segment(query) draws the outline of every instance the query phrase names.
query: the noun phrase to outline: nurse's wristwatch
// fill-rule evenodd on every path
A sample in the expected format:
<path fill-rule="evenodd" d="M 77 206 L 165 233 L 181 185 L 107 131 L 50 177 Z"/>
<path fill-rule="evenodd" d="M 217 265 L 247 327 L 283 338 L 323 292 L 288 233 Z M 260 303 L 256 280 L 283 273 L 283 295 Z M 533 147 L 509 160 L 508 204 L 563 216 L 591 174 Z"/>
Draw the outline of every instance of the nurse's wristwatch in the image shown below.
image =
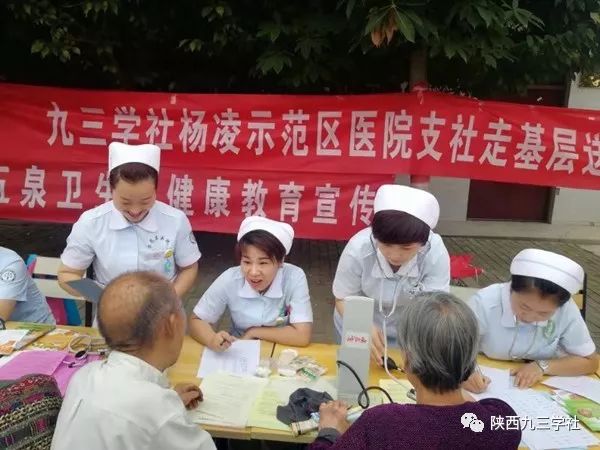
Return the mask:
<path fill-rule="evenodd" d="M 542 371 L 543 374 L 547 374 L 546 373 L 549 367 L 549 361 L 545 360 L 536 360 L 535 362 Z"/>

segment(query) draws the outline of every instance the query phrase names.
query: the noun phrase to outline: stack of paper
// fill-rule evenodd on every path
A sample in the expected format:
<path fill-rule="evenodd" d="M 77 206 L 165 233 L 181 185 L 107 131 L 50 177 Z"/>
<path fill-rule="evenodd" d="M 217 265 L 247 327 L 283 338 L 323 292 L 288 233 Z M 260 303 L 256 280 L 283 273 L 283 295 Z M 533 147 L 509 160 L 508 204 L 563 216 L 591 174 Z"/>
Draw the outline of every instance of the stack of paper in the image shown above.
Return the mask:
<path fill-rule="evenodd" d="M 322 377 L 317 380 L 310 382 L 298 379 L 282 377 L 273 377 L 268 380 L 267 385 L 257 399 L 252 407 L 247 425 L 249 426 L 286 431 L 290 431 L 290 427 L 279 421 L 276 417 L 277 406 L 287 405 L 291 394 L 298 389 L 306 387 L 319 392 L 326 392 L 332 396 L 332 398 L 337 398 L 337 392 L 334 379 L 330 377 Z"/>
<path fill-rule="evenodd" d="M 222 372 L 217 372 L 205 377 L 200 387 L 203 394 L 203 400 L 196 409 L 189 412 L 190 418 L 194 423 L 220 425 L 241 428 L 246 427 L 251 408 L 256 399 L 260 396 L 263 389 L 267 383 L 267 379 L 245 376 L 234 375 Z"/>
<path fill-rule="evenodd" d="M 29 330 L 27 329 L 22 329 L 18 330 L 0 330 L 0 355 L 8 355 L 12 353 L 17 347 L 20 341 L 28 334 Z"/>
<path fill-rule="evenodd" d="M 509 404 L 515 411 L 522 425 L 522 440 L 529 448 L 538 450 L 586 447 L 600 442 L 593 434 L 584 429 L 574 429 L 566 425 L 572 423 L 570 418 L 565 412 L 548 394 L 530 389 L 523 390 L 515 388 L 511 388 L 503 391 L 489 392 L 475 396 L 479 398 L 498 398 Z"/>
<path fill-rule="evenodd" d="M 409 398 L 407 394 L 414 387 L 406 380 L 397 380 L 400 382 L 397 382 L 391 379 L 379 379 L 379 386 L 387 391 L 390 395 L 395 403 L 406 404 L 414 404 L 416 403 L 413 399 Z M 381 393 L 382 403 L 389 403 L 389 401 L 385 394 Z"/>
<path fill-rule="evenodd" d="M 587 398 L 597 403 L 600 403 L 600 380 L 596 380 L 586 376 L 570 377 L 564 377 L 554 376 L 556 377 L 551 377 L 544 381 L 543 384 L 556 388 L 565 390 Z"/>
<path fill-rule="evenodd" d="M 197 376 L 202 379 L 207 376 L 220 371 L 240 375 L 254 375 L 258 366 L 260 358 L 260 340 L 236 340 L 231 347 L 223 352 L 215 352 L 208 348 L 204 348 Z"/>

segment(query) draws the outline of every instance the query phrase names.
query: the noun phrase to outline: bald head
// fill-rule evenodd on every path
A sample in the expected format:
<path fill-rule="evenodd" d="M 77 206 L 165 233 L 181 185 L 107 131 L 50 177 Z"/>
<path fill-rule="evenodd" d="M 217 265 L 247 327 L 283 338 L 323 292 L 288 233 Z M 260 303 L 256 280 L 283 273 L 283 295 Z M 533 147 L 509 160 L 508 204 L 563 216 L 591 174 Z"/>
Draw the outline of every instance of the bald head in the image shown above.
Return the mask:
<path fill-rule="evenodd" d="M 122 275 L 112 280 L 105 289 L 101 296 L 98 309 L 98 323 L 100 331 L 110 348 L 126 352 L 151 347 L 156 338 L 159 327 L 173 313 L 177 312 L 181 306 L 180 302 L 171 283 L 163 277 L 153 272 L 130 272 Z"/>

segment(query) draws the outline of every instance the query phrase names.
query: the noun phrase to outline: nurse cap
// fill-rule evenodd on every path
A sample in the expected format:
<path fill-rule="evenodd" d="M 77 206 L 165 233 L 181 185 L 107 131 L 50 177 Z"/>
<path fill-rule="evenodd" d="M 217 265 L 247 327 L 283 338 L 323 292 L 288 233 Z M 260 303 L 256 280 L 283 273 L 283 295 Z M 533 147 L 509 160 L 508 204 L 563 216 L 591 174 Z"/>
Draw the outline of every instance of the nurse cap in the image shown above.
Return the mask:
<path fill-rule="evenodd" d="M 251 216 L 244 219 L 241 223 L 237 237 L 238 242 L 244 235 L 252 231 L 259 230 L 265 231 L 276 237 L 283 246 L 287 255 L 289 253 L 292 246 L 294 235 L 294 231 L 291 225 L 283 222 L 279 222 L 274 220 L 259 216 Z"/>
<path fill-rule="evenodd" d="M 519 275 L 533 277 L 543 279 L 554 283 L 568 291 L 572 295 L 578 292 L 582 288 L 584 279 L 584 270 L 578 263 L 564 256 L 548 251 L 537 249 L 525 249 L 518 253 L 514 258 L 510 267 L 510 273 L 513 275 Z"/>
<path fill-rule="evenodd" d="M 109 144 L 109 172 L 115 168 L 123 164 L 134 162 L 145 164 L 153 168 L 158 172 L 160 168 L 160 148 L 154 144 L 131 145 L 119 142 L 113 142 Z"/>
<path fill-rule="evenodd" d="M 440 210 L 438 200 L 430 193 L 423 190 L 401 185 L 389 184 L 380 186 L 376 193 L 374 201 L 374 213 L 385 210 L 393 210 L 405 212 L 419 219 L 425 223 L 432 229 L 436 226 L 439 218 Z"/>

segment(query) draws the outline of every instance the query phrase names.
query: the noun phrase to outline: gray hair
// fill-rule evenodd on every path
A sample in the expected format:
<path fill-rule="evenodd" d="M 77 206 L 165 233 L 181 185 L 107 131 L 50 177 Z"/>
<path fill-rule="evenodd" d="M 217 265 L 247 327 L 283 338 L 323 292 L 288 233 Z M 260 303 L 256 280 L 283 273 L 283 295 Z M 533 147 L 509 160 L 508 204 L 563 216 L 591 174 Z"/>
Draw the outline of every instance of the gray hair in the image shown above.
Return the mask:
<path fill-rule="evenodd" d="M 152 345 L 156 338 L 159 328 L 171 314 L 182 311 L 182 305 L 170 281 L 158 274 L 147 271 L 125 273 L 113 279 L 107 286 L 100 297 L 97 317 L 99 329 L 109 348 L 125 352 L 134 352 Z"/>
<path fill-rule="evenodd" d="M 398 324 L 398 344 L 405 354 L 407 369 L 417 377 L 426 388 L 440 393 L 458 389 L 461 383 L 469 377 L 475 368 L 479 339 L 478 322 L 473 312 L 465 303 L 453 295 L 445 292 L 423 292 L 414 297 L 412 301 L 400 309 Z"/>

